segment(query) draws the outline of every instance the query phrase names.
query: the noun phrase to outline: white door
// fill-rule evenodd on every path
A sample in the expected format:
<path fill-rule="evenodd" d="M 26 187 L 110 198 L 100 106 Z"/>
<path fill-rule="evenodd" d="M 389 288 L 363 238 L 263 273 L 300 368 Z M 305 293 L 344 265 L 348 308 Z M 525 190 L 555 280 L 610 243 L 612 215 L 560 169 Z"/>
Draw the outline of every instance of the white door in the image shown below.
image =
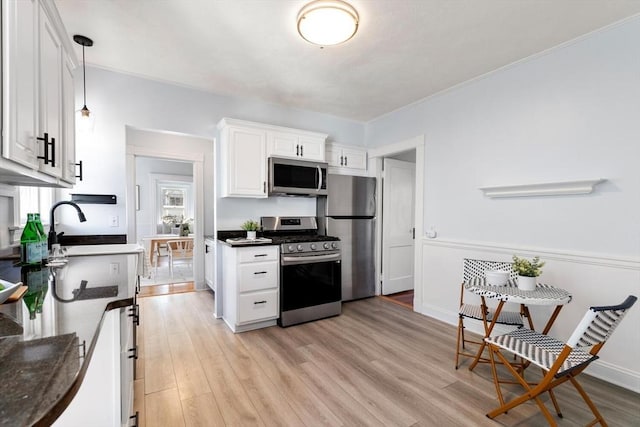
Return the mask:
<path fill-rule="evenodd" d="M 383 187 L 382 263 L 383 267 L 382 272 L 383 279 L 382 286 L 382 294 L 387 295 L 412 289 L 414 285 L 414 226 L 415 164 L 407 162 L 384 158 Z"/>

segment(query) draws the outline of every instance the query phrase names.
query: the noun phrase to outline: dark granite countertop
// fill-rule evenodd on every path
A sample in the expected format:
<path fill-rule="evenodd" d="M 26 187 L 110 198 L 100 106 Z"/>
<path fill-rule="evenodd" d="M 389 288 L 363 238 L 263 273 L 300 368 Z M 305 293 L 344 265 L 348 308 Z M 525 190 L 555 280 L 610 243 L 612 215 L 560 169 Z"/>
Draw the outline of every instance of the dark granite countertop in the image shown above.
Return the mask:
<path fill-rule="evenodd" d="M 134 254 L 69 257 L 66 265 L 57 268 L 15 266 L 15 261 L 0 260 L 0 278 L 13 282 L 21 281 L 29 288 L 21 300 L 14 303 L 0 305 L 0 373 L 0 395 L 2 399 L 0 410 L 0 426 L 50 425 L 65 409 L 79 388 L 90 360 L 105 311 L 132 305 L 135 299 L 138 255 Z"/>

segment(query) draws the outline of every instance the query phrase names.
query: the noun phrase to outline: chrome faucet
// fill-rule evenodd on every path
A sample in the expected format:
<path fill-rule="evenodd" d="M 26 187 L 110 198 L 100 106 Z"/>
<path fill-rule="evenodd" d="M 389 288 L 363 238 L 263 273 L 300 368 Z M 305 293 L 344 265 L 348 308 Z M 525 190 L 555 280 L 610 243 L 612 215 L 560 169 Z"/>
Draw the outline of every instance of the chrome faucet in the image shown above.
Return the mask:
<path fill-rule="evenodd" d="M 78 214 L 79 222 L 86 222 L 86 218 L 80 207 L 75 203 L 71 201 L 61 201 L 56 203 L 51 207 L 50 212 L 50 229 L 48 233 L 48 248 L 51 249 L 52 244 L 56 244 L 58 241 L 58 237 L 64 233 L 57 234 L 55 230 L 54 212 L 57 207 L 61 205 L 66 204 L 73 206 L 76 210 Z"/>

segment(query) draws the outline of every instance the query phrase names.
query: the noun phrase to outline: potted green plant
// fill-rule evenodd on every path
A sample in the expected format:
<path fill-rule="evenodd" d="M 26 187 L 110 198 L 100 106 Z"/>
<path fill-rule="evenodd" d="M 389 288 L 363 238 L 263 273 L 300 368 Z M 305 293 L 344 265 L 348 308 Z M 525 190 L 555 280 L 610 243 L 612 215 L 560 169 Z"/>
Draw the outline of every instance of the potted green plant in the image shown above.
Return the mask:
<path fill-rule="evenodd" d="M 536 286 L 537 278 L 542 272 L 542 268 L 546 262 L 542 262 L 538 256 L 534 257 L 531 261 L 525 258 L 521 258 L 515 255 L 513 257 L 513 268 L 518 274 L 518 287 L 519 289 L 528 291 L 535 290 Z"/>
<path fill-rule="evenodd" d="M 257 229 L 258 231 L 260 227 L 259 223 L 253 220 L 250 219 L 246 221 L 241 225 L 241 229 L 246 231 L 247 233 L 247 239 L 251 240 L 255 240 L 256 239 L 256 235 Z"/>

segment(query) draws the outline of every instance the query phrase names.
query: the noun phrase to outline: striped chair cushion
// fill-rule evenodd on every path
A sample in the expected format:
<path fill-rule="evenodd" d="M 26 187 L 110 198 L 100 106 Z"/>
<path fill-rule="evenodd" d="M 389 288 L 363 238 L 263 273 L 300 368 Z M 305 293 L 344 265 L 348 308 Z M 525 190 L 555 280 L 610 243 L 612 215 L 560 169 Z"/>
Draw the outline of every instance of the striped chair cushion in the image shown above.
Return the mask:
<path fill-rule="evenodd" d="M 497 323 L 502 324 L 519 326 L 523 326 L 523 321 L 519 312 L 517 312 L 502 310 L 498 317 Z M 482 320 L 482 311 L 481 306 L 470 304 L 462 304 L 459 311 L 459 315 L 462 316 L 479 320 Z M 491 322 L 495 312 L 493 309 L 489 309 L 487 316 L 487 320 Z"/>
<path fill-rule="evenodd" d="M 514 354 L 525 359 L 547 371 L 552 367 L 565 345 L 565 343 L 547 335 L 544 335 L 528 329 L 523 328 L 515 330 L 503 335 L 493 337 L 485 338 L 485 342 L 493 344 Z M 556 377 L 560 377 L 567 371 L 575 368 L 585 363 L 588 363 L 598 358 L 582 350 L 574 348 L 563 364 L 556 375 Z"/>

